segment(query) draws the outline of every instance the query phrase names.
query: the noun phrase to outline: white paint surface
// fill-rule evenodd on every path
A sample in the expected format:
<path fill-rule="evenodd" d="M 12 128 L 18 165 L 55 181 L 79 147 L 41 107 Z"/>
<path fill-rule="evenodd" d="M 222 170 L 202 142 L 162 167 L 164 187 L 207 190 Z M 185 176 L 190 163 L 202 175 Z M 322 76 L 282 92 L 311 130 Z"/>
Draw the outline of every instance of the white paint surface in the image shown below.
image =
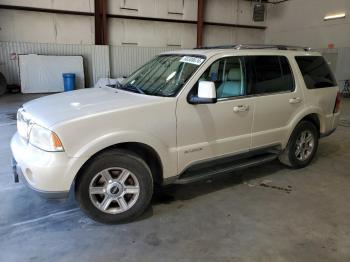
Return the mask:
<path fill-rule="evenodd" d="M 76 89 L 84 88 L 84 79 L 83 58 L 80 56 L 46 56 L 30 54 L 31 55 L 19 55 L 19 61 L 20 71 L 21 89 L 22 93 L 41 93 L 60 92 L 64 91 L 63 79 L 62 74 L 65 73 L 73 73 L 76 75 L 75 84 Z"/>

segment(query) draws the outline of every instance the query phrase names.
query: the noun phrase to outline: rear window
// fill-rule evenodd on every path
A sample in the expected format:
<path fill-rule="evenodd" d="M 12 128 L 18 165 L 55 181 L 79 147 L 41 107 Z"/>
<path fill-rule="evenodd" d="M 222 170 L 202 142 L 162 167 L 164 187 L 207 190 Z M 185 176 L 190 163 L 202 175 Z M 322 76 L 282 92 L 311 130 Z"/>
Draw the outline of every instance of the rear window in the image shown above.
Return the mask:
<path fill-rule="evenodd" d="M 311 89 L 333 87 L 337 85 L 334 77 L 328 65 L 323 57 L 319 56 L 297 56 L 295 58 L 303 76 L 307 89 Z"/>

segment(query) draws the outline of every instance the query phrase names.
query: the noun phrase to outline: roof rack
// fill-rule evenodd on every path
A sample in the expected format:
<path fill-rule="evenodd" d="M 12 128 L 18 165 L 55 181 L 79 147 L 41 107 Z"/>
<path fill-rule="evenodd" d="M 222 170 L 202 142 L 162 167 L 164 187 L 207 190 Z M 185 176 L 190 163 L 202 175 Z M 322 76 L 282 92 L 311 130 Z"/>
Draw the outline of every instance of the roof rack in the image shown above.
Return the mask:
<path fill-rule="evenodd" d="M 297 50 L 309 51 L 312 49 L 309 47 L 296 46 L 280 45 L 274 45 L 246 44 L 238 44 L 234 45 L 213 46 L 198 48 L 194 48 L 197 49 L 234 49 L 238 50 L 251 49 L 269 49 L 288 50 L 292 50 L 296 51 Z"/>

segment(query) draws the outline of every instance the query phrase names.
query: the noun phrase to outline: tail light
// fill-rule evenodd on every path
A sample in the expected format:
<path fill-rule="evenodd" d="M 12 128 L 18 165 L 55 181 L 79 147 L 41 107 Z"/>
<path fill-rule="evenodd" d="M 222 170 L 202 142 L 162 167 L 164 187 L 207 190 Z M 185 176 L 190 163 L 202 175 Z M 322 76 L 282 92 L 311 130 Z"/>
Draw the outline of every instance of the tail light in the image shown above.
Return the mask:
<path fill-rule="evenodd" d="M 342 96 L 340 92 L 338 92 L 337 95 L 335 102 L 335 104 L 333 113 L 338 113 L 340 111 L 340 107 L 342 99 Z"/>

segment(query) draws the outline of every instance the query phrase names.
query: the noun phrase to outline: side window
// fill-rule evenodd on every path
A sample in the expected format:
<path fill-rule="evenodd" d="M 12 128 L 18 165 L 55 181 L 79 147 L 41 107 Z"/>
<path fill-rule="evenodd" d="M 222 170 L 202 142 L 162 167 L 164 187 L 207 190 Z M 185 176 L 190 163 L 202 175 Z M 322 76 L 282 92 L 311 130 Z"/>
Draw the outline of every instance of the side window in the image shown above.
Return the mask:
<path fill-rule="evenodd" d="M 302 74 L 307 88 L 310 89 L 320 88 L 333 87 L 337 85 L 334 77 L 328 65 L 323 57 L 319 56 L 297 56 L 295 58 Z"/>
<path fill-rule="evenodd" d="M 241 57 L 225 57 L 227 58 L 222 58 L 212 63 L 208 68 L 202 75 L 197 83 L 190 93 L 194 94 L 197 93 L 198 87 L 198 83 L 201 81 L 211 81 L 215 83 L 217 94 L 217 98 L 226 98 L 233 97 L 242 96 L 246 94 L 246 83 L 245 76 L 244 59 Z"/>
<path fill-rule="evenodd" d="M 291 91 L 294 89 L 294 80 L 293 75 L 291 71 L 290 65 L 287 58 L 283 56 L 247 56 L 246 59 L 247 68 L 249 68 L 248 72 L 249 78 L 249 94 L 261 94 Z"/>

